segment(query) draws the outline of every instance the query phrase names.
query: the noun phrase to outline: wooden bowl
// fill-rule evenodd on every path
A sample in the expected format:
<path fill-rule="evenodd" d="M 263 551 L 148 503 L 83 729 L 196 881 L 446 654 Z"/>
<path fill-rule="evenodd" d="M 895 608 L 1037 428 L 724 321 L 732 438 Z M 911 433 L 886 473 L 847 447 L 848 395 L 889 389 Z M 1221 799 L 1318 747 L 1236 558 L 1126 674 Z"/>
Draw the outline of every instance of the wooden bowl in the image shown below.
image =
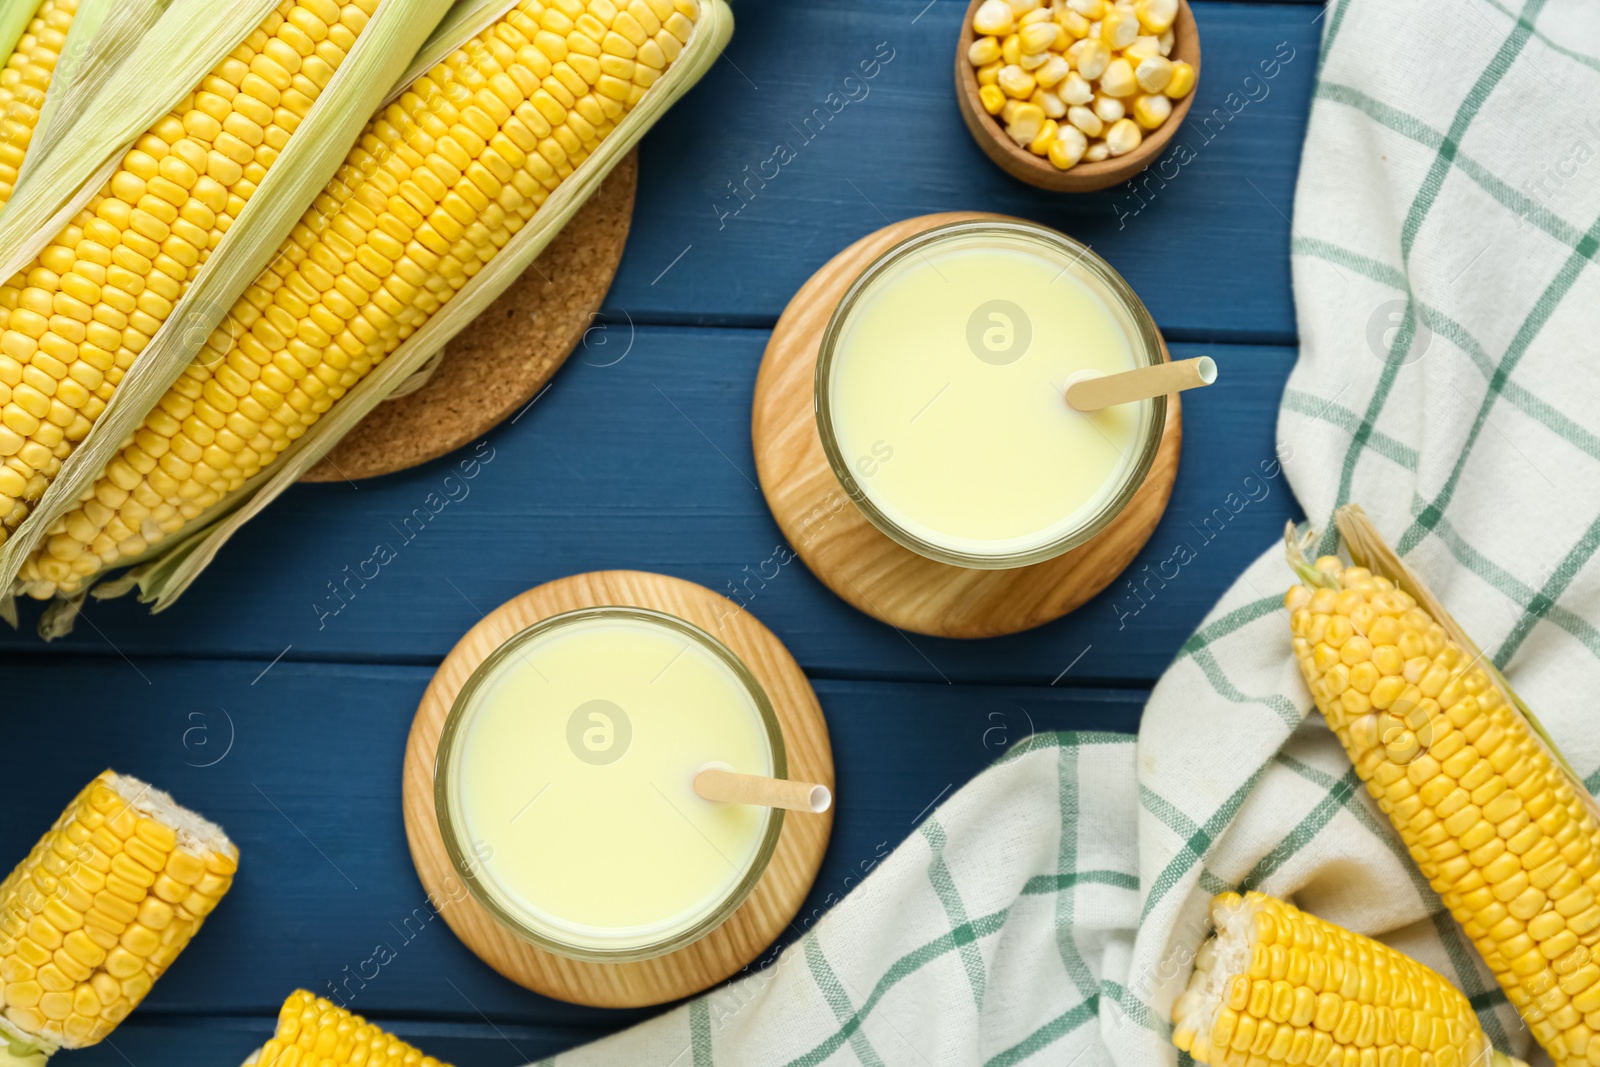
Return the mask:
<path fill-rule="evenodd" d="M 1065 172 L 1010 139 L 996 118 L 987 113 L 980 102 L 976 71 L 968 59 L 968 51 L 977 34 L 973 27 L 973 16 L 984 0 L 971 0 L 964 19 L 955 60 L 956 95 L 963 119 L 980 148 L 995 163 L 1015 177 L 1037 187 L 1059 192 L 1085 192 L 1106 188 L 1130 178 L 1155 161 L 1183 121 L 1197 92 L 1201 62 L 1198 30 L 1187 0 L 1179 0 L 1179 10 L 1173 27 L 1174 43 L 1170 59 L 1186 61 L 1196 70 L 1196 87 L 1180 100 L 1174 101 L 1171 115 L 1159 128 L 1146 132 L 1141 144 L 1128 154 L 1093 163 L 1081 162 Z"/>

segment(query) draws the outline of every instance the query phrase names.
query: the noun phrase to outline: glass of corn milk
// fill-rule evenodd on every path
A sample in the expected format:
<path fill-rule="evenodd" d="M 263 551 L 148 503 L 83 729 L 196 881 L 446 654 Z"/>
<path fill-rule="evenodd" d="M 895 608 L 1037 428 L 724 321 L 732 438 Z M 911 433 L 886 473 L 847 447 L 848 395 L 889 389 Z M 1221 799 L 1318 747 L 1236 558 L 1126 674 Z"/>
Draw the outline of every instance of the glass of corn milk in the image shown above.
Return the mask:
<path fill-rule="evenodd" d="M 889 249 L 864 270 L 842 298 L 822 337 L 815 379 L 817 423 L 826 455 L 844 491 L 878 529 L 901 545 L 930 559 L 964 568 L 1003 569 L 1039 563 L 1085 543 L 1119 514 L 1142 483 L 1158 450 L 1166 412 L 1165 396 L 1085 414 L 1067 405 L 1064 390 L 1080 375 L 1126 371 L 1165 360 L 1155 322 L 1126 282 L 1089 248 L 1049 228 L 1019 220 L 978 220 L 947 224 L 918 234 Z"/>
<path fill-rule="evenodd" d="M 756 678 L 732 652 L 704 631 L 671 615 L 639 608 L 599 606 L 552 616 L 516 634 L 482 663 L 459 692 L 443 729 L 435 766 L 435 806 L 446 849 L 474 898 L 504 926 L 541 949 L 594 963 L 636 961 L 666 954 L 705 936 L 732 915 L 759 881 L 775 849 L 784 818 L 781 810 L 704 800 L 693 791 L 694 774 L 714 762 L 748 774 L 783 777 L 787 767 L 782 733 L 768 698 Z"/>

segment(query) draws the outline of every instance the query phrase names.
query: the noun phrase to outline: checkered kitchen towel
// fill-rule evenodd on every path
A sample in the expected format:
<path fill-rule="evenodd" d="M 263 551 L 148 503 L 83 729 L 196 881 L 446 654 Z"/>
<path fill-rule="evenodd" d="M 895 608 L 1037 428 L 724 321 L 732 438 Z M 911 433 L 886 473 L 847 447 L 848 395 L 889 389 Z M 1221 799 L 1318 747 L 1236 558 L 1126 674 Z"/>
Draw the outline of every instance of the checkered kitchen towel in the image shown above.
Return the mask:
<path fill-rule="evenodd" d="M 1326 13 L 1323 52 L 1295 205 L 1292 260 L 1303 351 L 1282 402 L 1279 455 L 1306 513 L 1326 528 L 1337 503 L 1357 500 L 1511 678 L 1594 788 L 1600 787 L 1600 732 L 1592 711 L 1600 674 L 1600 506 L 1600 140 L 1600 8 L 1586 0 L 1443 0 L 1340 0 Z M 1381 936 L 1450 976 L 1471 998 L 1496 1045 L 1527 1055 L 1528 1034 L 1373 806 L 1309 700 L 1288 653 L 1283 552 L 1274 545 L 1236 583 L 1154 690 L 1137 743 L 1102 734 L 1034 737 L 946 803 L 804 939 L 763 972 L 620 1036 L 561 1058 L 564 1064 L 1104 1064 L 1135 1067 L 1176 1062 L 1165 1019 L 1204 931 L 1205 900 L 1226 888 L 1263 888 L 1340 924 Z"/>

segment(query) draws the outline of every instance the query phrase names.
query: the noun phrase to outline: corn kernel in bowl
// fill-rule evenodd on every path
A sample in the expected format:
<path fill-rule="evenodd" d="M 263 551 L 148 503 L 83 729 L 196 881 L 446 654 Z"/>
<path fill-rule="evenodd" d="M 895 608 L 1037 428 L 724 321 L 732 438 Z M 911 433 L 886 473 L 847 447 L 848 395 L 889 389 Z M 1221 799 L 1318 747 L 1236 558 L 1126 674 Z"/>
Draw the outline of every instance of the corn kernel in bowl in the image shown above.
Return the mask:
<path fill-rule="evenodd" d="M 976 35 L 967 57 L 976 70 L 983 109 L 998 120 L 1013 141 L 1061 169 L 1127 154 L 1169 119 L 1175 102 L 1192 92 L 1196 79 L 1194 68 L 1185 61 L 1171 59 L 1178 0 L 986 0 L 972 16 Z"/>

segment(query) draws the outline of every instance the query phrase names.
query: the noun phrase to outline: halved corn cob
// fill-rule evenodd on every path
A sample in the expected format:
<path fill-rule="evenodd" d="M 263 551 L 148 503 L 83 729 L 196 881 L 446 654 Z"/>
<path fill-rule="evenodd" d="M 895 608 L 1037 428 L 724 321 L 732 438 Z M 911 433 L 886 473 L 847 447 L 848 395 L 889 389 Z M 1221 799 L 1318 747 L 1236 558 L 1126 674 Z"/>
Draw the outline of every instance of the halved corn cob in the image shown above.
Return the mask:
<path fill-rule="evenodd" d="M 379 0 L 283 0 L 264 22 L 206 77 L 193 93 L 138 140 L 107 185 L 34 261 L 0 288 L 0 544 L 14 531 L 109 401 L 123 375 L 163 323 L 205 260 L 252 195 L 363 29 Z"/>
<path fill-rule="evenodd" d="M 1600 1063 L 1600 828 L 1589 802 L 1484 665 L 1448 634 L 1445 626 L 1391 580 L 1328 556 L 1307 565 L 1291 538 L 1291 560 L 1306 582 L 1287 591 L 1294 651 L 1317 705 L 1345 748 L 1359 774 L 1456 920 L 1461 923 L 1534 1036 L 1558 1064 Z"/>
<path fill-rule="evenodd" d="M 247 1060 L 247 1067 L 356 1067 L 360 1065 L 404 1065 L 408 1067 L 450 1067 L 433 1057 L 424 1055 L 406 1043 L 328 1001 L 298 989 L 287 998 L 280 1012 L 276 1036 Z"/>
<path fill-rule="evenodd" d="M 63 516 L 19 571 L 24 590 L 37 597 L 78 591 L 85 579 L 164 540 L 268 465 L 367 373 L 440 308 L 519 230 L 678 56 L 700 13 L 696 0 L 521 0 L 503 17 L 417 81 L 371 123 L 337 175 L 225 321 L 73 511 Z"/>
<path fill-rule="evenodd" d="M 196 932 L 230 886 L 237 864 L 238 851 L 220 828 L 177 804 L 172 797 L 134 778 L 105 771 L 73 800 L 50 830 L 0 887 L 0 1046 L 7 1033 L 48 1052 L 57 1047 L 78 1048 L 97 1043 L 132 1011 Z"/>
<path fill-rule="evenodd" d="M 79 0 L 41 0 L 26 31 L 0 71 L 0 207 L 9 200 L 39 117 L 44 98 Z"/>
<path fill-rule="evenodd" d="M 1493 1050 L 1466 997 L 1434 971 L 1383 944 L 1306 913 L 1278 899 L 1254 893 L 1218 895 L 1212 902 L 1213 935 L 1200 949 L 1187 990 L 1175 1001 L 1173 1043 L 1200 1063 L 1221 1067 L 1367 1067 L 1421 1067 L 1511 1067 L 1522 1062 Z"/>

